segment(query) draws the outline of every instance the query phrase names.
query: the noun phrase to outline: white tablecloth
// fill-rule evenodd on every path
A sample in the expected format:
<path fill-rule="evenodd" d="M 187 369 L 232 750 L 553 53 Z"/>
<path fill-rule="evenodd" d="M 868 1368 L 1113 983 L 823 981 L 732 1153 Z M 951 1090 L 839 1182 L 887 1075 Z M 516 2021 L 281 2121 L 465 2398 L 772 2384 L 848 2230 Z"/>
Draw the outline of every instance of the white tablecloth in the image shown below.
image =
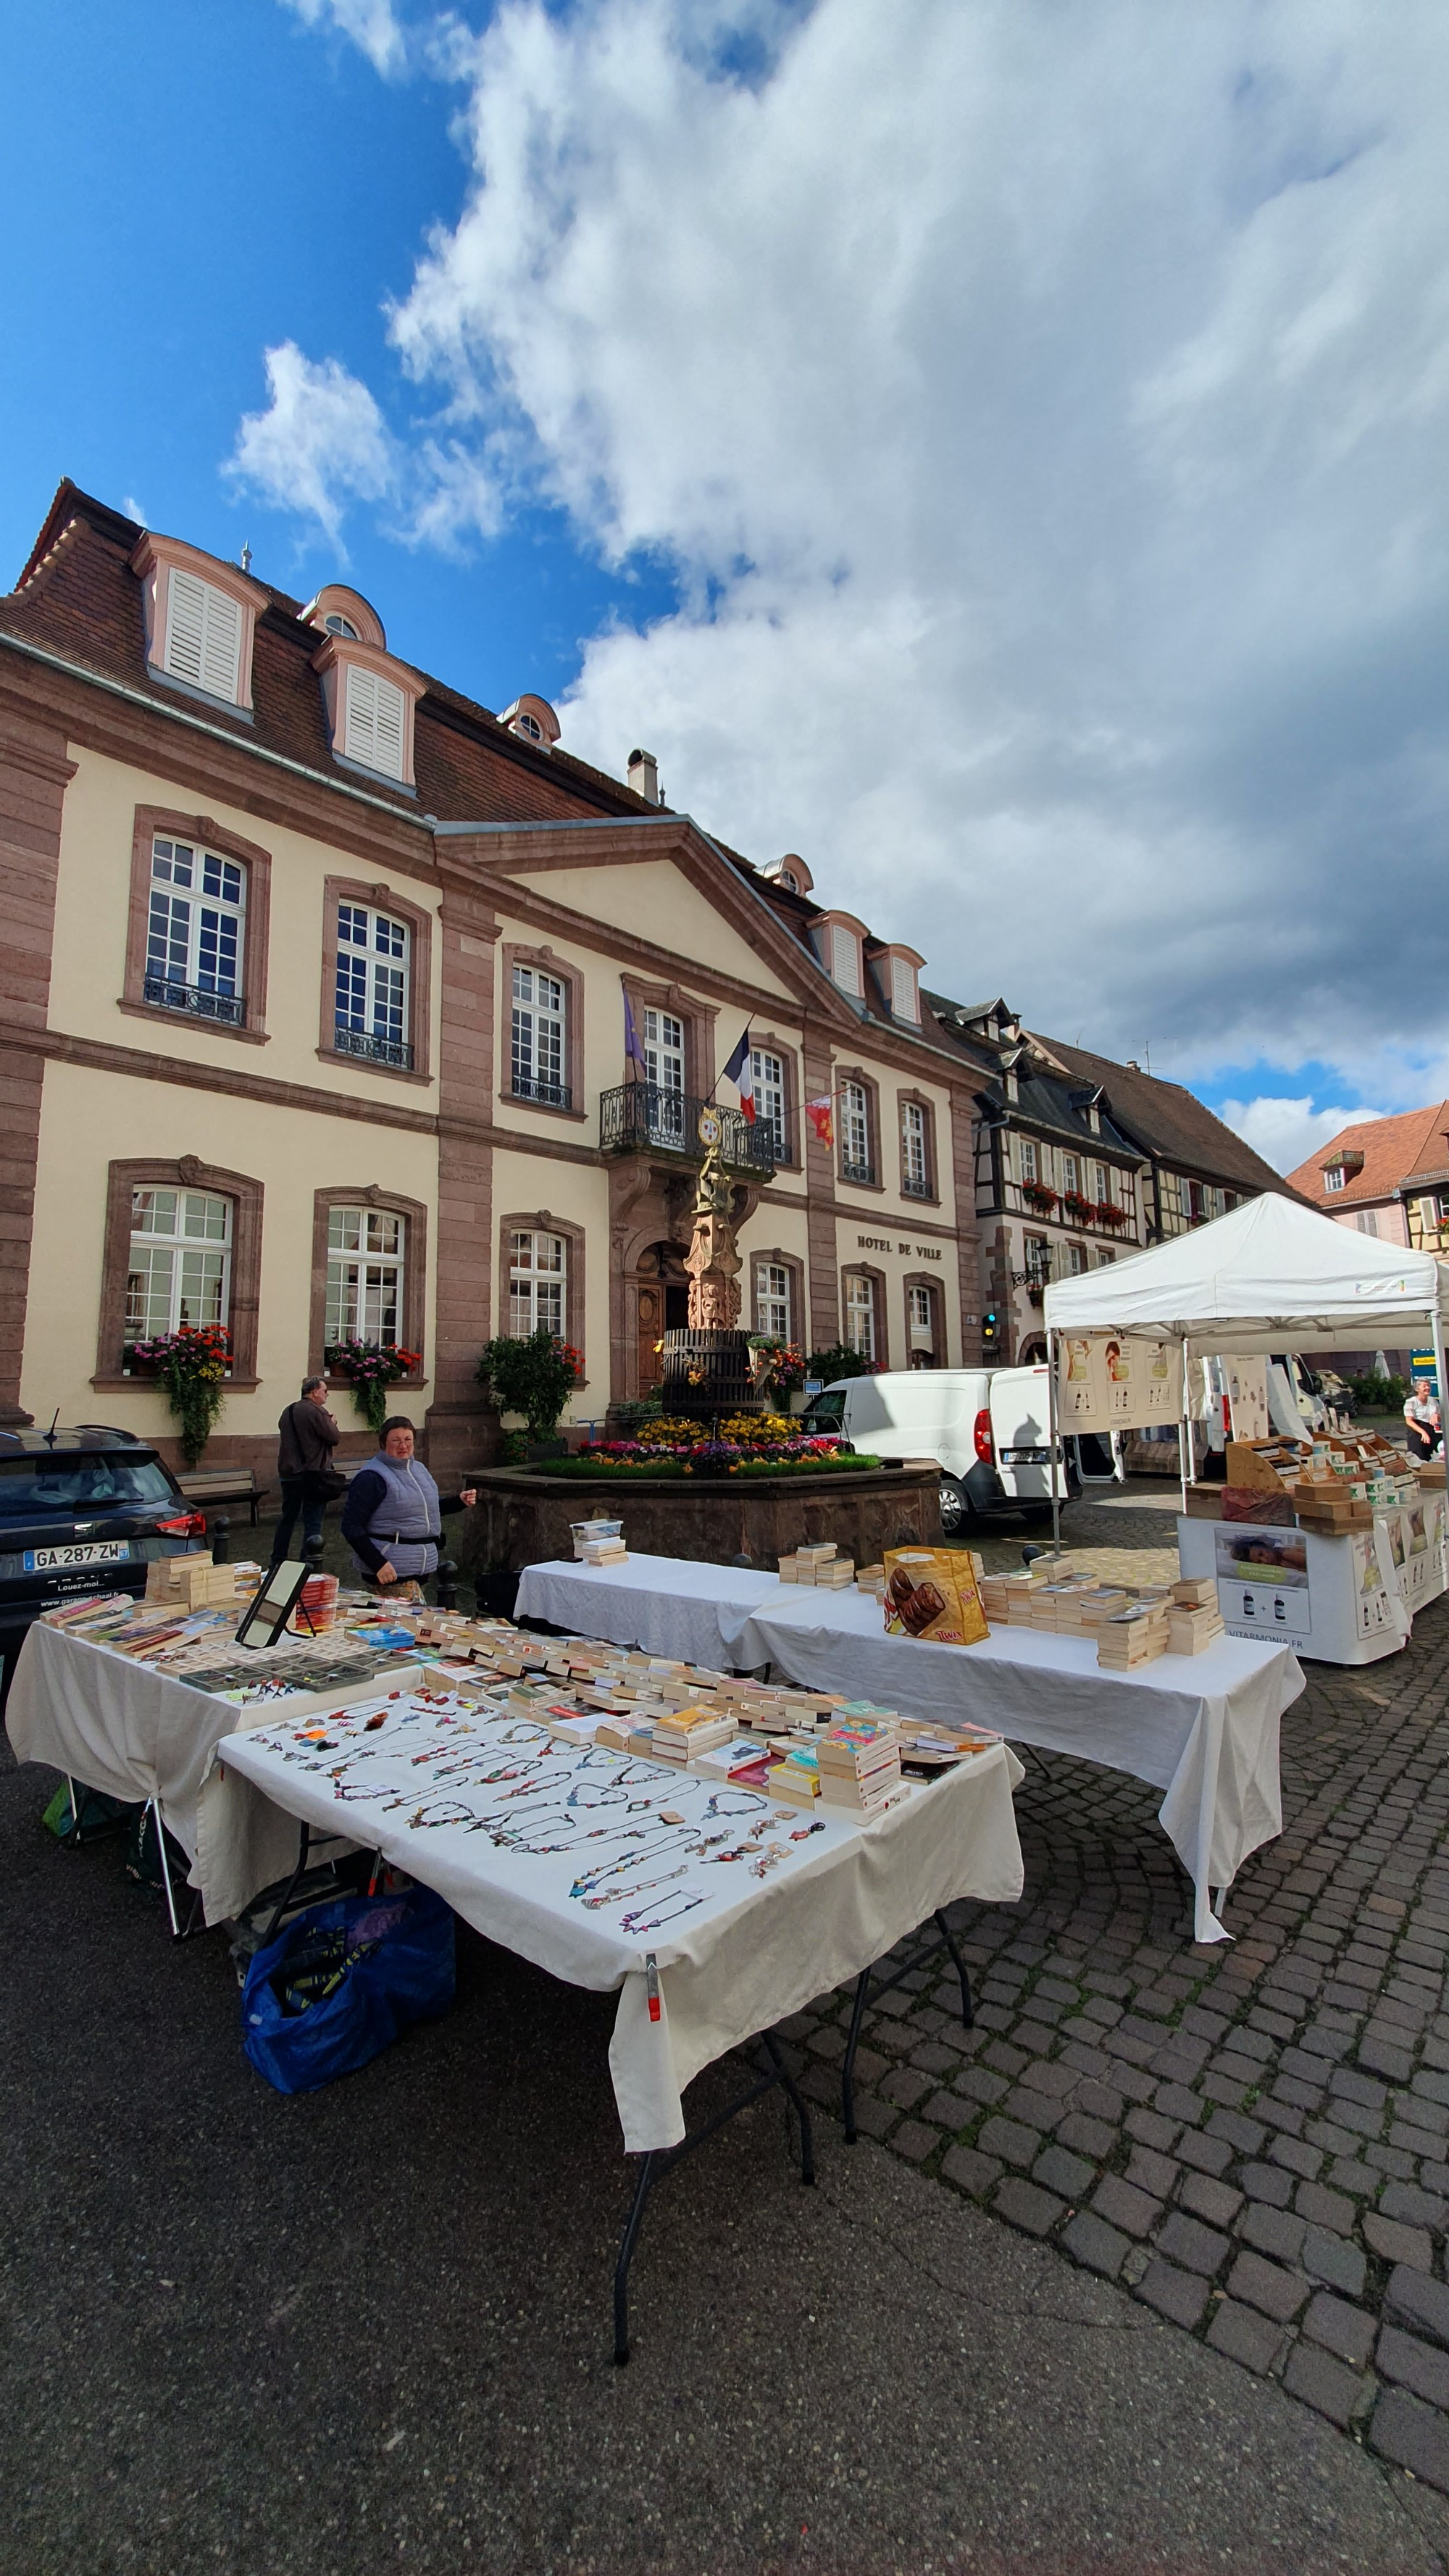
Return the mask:
<path fill-rule="evenodd" d="M 736 1661 L 724 1640 L 760 1602 L 782 1589 L 775 1578 L 739 1568 L 641 1555 L 609 1567 L 594 1567 L 567 1560 L 525 1568 L 521 1577 L 514 1615 L 569 1627 L 582 1636 L 599 1638 L 717 1670 Z M 560 1606 L 553 1606 L 559 1576 L 568 1588 Z M 676 1573 L 686 1578 L 679 1589 L 671 1588 L 668 1577 Z"/>
<path fill-rule="evenodd" d="M 17 1760 L 46 1763 L 87 1787 L 128 1802 L 158 1801 L 163 1820 L 192 1861 L 188 1884 L 200 1891 L 207 1923 L 233 1918 L 263 1888 L 289 1873 L 296 1856 L 295 1823 L 242 1780 L 222 1771 L 213 1757 L 221 1737 L 278 1716 L 276 1705 L 250 1714 L 108 1649 L 36 1622 L 30 1628 L 13 1677 L 6 1710 L 6 1731 Z"/>
<path fill-rule="evenodd" d="M 855 1590 L 829 1593 L 684 1561 L 640 1556 L 620 1568 L 581 1568 L 559 1561 L 526 1570 L 518 1610 L 628 1644 L 648 1625 L 653 1652 L 684 1654 L 669 1638 L 693 1631 L 706 1613 L 719 1627 L 719 1657 L 746 1670 L 771 1662 L 793 1682 L 875 1700 L 912 1715 L 975 1720 L 1013 1739 L 1122 1770 L 1165 1792 L 1159 1818 L 1195 1886 L 1195 1938 L 1207 1942 L 1228 1937 L 1212 1907 L 1211 1890 L 1226 1890 L 1251 1852 L 1282 1830 L 1278 1732 L 1282 1712 L 1306 1687 L 1302 1669 L 1287 1648 L 1225 1637 L 1196 1657 L 1167 1656 L 1129 1674 L 1102 1671 L 1089 1641 L 996 1627 L 987 1641 L 966 1649 L 885 1635 L 880 1604 Z M 651 1581 L 657 1597 L 646 1610 L 643 1597 Z M 717 1591 L 728 1575 L 732 1594 Z"/>
<path fill-rule="evenodd" d="M 455 1756 L 478 1740 L 512 1743 L 498 1718 L 450 1739 L 440 1757 L 454 1766 L 433 1787 L 418 1748 L 416 1702 L 401 1702 L 376 1734 L 329 1719 L 330 1747 L 321 1756 L 277 1722 L 224 1740 L 220 1759 L 297 1817 L 326 1830 L 336 1826 L 339 1747 L 346 1766 L 348 1832 L 439 1892 L 479 1932 L 572 1984 L 620 1994 L 609 2060 L 627 2151 L 667 2148 L 686 2134 L 680 2096 L 703 2066 L 877 1960 L 938 1909 L 961 1897 L 1014 1902 L 1024 1875 L 1011 1797 L 1021 1766 L 999 1745 L 907 1798 L 867 1827 L 834 1818 L 817 1834 L 791 1844 L 791 1833 L 815 1820 L 797 1810 L 772 1829 L 786 1846 L 780 1866 L 760 1880 L 747 1860 L 692 1862 L 689 1888 L 706 1890 L 696 1909 L 657 1929 L 627 1926 L 624 1902 L 588 1906 L 570 1893 L 575 1874 L 609 1856 L 609 1839 L 579 1842 L 589 1815 L 609 1812 L 600 1791 L 627 1773 L 633 1799 L 696 1819 L 717 1796 L 715 1819 L 697 1830 L 738 1836 L 768 1804 L 706 1777 L 590 1751 L 573 1746 L 548 1755 L 549 1772 L 597 1802 L 532 1835 L 568 1832 L 570 1847 L 549 1853 L 495 1846 L 481 1820 L 517 1822 L 528 1810 L 505 1803 L 517 1773 L 470 1785 Z M 616 1874 L 655 1881 L 650 1907 L 673 1903 L 672 1856 L 617 1864 Z M 662 2014 L 649 2021 L 646 1977 L 649 1954 L 656 1959 Z M 358 1799 L 352 1787 L 377 1781 L 375 1793 Z"/>

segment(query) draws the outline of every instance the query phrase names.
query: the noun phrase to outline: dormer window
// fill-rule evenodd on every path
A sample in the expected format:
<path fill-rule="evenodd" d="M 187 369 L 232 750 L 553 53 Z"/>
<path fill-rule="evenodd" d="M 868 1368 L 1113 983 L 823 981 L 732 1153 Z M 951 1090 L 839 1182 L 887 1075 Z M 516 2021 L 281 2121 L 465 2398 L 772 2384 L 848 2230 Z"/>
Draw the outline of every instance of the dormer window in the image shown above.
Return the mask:
<path fill-rule="evenodd" d="M 344 757 L 396 779 L 403 779 L 407 704 L 400 688 L 374 671 L 354 664 L 345 670 L 345 722 L 342 748 Z"/>
<path fill-rule="evenodd" d="M 345 616 L 338 612 L 334 611 L 327 614 L 322 621 L 326 632 L 353 640 L 358 640 L 358 630 Z"/>
<path fill-rule="evenodd" d="M 792 894 L 809 895 L 813 890 L 813 877 L 806 863 L 796 853 L 787 853 L 780 859 L 762 866 L 761 873 L 766 881 Z"/>
<path fill-rule="evenodd" d="M 1325 1191 L 1330 1194 L 1340 1193 L 1345 1188 L 1345 1174 L 1343 1164 L 1337 1164 L 1327 1168 L 1323 1174 Z"/>
<path fill-rule="evenodd" d="M 142 578 L 148 667 L 154 676 L 235 709 L 250 710 L 252 649 L 256 619 L 267 603 L 267 593 L 237 568 L 174 541 L 147 533 L 131 558 L 131 568 Z"/>
<path fill-rule="evenodd" d="M 533 693 L 524 693 L 504 711 L 499 721 L 517 737 L 544 751 L 550 751 L 559 740 L 560 726 L 556 713 L 549 703 Z"/>
<path fill-rule="evenodd" d="M 882 952 L 877 952 L 876 970 L 887 997 L 892 1017 L 913 1026 L 920 1025 L 919 969 L 923 961 L 917 952 L 900 945 L 893 945 Z"/>
<path fill-rule="evenodd" d="M 863 999 L 862 943 L 865 936 L 864 925 L 846 914 L 825 914 L 817 925 L 817 937 L 821 959 L 830 978 L 840 991 L 854 1001 Z"/>

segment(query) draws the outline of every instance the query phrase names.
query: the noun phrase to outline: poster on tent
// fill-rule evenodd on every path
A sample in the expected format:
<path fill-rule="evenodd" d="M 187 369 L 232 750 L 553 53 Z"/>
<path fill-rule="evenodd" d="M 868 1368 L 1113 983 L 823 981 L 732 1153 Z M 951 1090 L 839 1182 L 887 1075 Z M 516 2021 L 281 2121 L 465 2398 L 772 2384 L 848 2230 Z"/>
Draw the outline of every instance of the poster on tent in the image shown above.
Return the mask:
<path fill-rule="evenodd" d="M 1181 1416 L 1183 1387 L 1181 1351 L 1175 1343 L 1098 1333 L 1061 1335 L 1057 1340 L 1058 1424 L 1063 1433 L 1099 1432 L 1175 1423 Z"/>
<path fill-rule="evenodd" d="M 1221 1360 L 1229 1412 L 1230 1437 L 1237 1443 L 1269 1439 L 1272 1435 L 1268 1401 L 1267 1363 L 1265 1357 L 1223 1354 Z"/>

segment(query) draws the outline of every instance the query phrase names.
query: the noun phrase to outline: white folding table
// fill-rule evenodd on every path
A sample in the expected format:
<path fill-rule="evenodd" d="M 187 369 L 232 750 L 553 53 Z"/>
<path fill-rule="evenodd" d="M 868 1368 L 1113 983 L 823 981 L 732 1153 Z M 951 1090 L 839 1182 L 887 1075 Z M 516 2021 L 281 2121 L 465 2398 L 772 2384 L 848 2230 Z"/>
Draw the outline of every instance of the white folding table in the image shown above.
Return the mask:
<path fill-rule="evenodd" d="M 1014 1741 L 1083 1758 L 1140 1778 L 1164 1793 L 1158 1816 L 1195 1888 L 1194 1937 L 1204 1943 L 1229 1937 L 1213 1908 L 1212 1891 L 1226 1891 L 1250 1853 L 1282 1830 L 1278 1735 L 1282 1713 L 1306 1686 L 1297 1658 L 1283 1646 L 1224 1637 L 1196 1657 L 1165 1656 L 1130 1673 L 1102 1670 L 1089 1640 L 1000 1626 L 970 1648 L 886 1635 L 880 1606 L 870 1595 L 781 1584 L 769 1576 L 638 1555 L 615 1569 L 549 1562 L 524 1571 L 516 1613 L 666 1654 L 683 1655 L 682 1639 L 713 1623 L 716 1660 L 748 1671 L 770 1663 L 793 1683 L 875 1700 L 908 1714 L 982 1723 Z"/>

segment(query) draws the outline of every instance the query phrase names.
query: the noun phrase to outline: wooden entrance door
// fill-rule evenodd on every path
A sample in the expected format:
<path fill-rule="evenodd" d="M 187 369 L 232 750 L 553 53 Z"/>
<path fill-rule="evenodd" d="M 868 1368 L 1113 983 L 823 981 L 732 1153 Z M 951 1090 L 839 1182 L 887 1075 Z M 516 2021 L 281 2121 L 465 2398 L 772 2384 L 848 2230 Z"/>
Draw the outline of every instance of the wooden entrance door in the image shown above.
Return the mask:
<path fill-rule="evenodd" d="M 638 1289 L 637 1316 L 637 1385 L 641 1396 L 651 1393 L 659 1383 L 663 1360 L 654 1348 L 664 1332 L 664 1290 L 662 1285 L 641 1284 Z"/>

